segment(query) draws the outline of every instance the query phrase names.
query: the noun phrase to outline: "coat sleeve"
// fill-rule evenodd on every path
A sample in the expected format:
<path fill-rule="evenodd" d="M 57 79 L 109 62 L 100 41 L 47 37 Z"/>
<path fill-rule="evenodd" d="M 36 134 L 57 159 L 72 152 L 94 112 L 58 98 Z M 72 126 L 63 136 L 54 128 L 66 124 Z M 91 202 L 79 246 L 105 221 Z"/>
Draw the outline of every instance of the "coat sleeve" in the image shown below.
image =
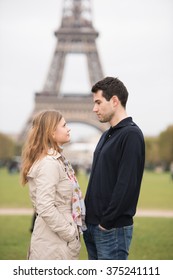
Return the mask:
<path fill-rule="evenodd" d="M 38 172 L 36 178 L 36 209 L 37 213 L 44 221 L 48 225 L 50 229 L 58 234 L 62 238 L 66 241 L 69 242 L 75 238 L 76 233 L 74 225 L 67 220 L 63 214 L 59 212 L 57 207 L 55 206 L 56 188 L 58 183 L 60 179 L 60 167 L 57 161 L 48 159 L 42 161 L 39 167 Z"/>

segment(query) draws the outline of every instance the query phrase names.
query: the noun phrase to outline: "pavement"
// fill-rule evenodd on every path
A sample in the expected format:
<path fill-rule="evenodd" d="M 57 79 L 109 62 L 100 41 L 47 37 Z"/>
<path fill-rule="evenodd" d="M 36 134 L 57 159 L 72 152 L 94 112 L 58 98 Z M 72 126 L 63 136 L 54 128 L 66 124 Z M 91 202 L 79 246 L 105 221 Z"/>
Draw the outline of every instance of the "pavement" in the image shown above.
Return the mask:
<path fill-rule="evenodd" d="M 139 217 L 158 217 L 173 218 L 173 211 L 169 210 L 151 209 L 138 209 L 136 215 L 134 216 Z M 0 215 L 32 215 L 33 213 L 33 209 L 31 208 L 0 208 Z"/>

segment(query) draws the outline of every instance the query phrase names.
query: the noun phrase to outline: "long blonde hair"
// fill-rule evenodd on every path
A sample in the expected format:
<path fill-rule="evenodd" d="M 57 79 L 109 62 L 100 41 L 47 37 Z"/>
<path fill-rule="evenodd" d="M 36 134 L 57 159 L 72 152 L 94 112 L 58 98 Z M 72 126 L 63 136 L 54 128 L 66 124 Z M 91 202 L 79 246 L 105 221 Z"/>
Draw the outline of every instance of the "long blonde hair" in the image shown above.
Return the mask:
<path fill-rule="evenodd" d="M 57 144 L 53 138 L 53 133 L 56 129 L 56 127 L 60 121 L 62 117 L 61 113 L 55 110 L 47 110 L 39 113 L 33 118 L 33 121 L 32 126 L 27 136 L 27 138 L 22 150 L 22 154 L 21 175 L 21 181 L 22 185 L 24 185 L 28 182 L 27 177 L 28 172 L 33 164 L 35 162 L 40 158 L 43 156 L 48 154 L 48 150 L 51 148 L 59 152 L 61 150 L 60 149 L 57 145 Z"/>

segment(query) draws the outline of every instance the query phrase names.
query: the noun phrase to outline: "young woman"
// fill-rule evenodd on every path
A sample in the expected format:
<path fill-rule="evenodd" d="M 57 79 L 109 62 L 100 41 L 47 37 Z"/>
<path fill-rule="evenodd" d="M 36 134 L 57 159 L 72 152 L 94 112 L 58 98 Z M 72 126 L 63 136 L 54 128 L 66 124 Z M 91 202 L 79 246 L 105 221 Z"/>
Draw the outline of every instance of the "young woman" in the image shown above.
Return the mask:
<path fill-rule="evenodd" d="M 85 207 L 80 189 L 73 170 L 70 163 L 66 160 L 62 153 L 63 148 L 63 144 L 70 142 L 70 130 L 67 125 L 63 116 L 57 111 L 53 110 L 49 110 L 40 113 L 34 118 L 32 127 L 25 143 L 22 153 L 22 160 L 21 177 L 23 186 L 28 182 L 30 195 L 33 206 L 36 213 L 36 218 L 31 238 L 30 248 L 28 254 L 30 260 L 54 260 L 59 259 L 63 260 L 78 259 L 81 245 L 80 242 L 80 234 L 84 228 Z"/>

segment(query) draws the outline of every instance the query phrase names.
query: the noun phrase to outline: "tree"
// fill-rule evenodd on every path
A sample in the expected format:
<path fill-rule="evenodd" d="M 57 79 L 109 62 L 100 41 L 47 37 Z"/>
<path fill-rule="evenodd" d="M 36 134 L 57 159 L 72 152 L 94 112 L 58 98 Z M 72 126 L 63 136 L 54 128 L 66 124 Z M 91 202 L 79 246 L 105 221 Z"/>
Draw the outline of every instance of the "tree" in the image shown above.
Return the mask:
<path fill-rule="evenodd" d="M 4 134 L 0 133 L 0 160 L 4 161 L 7 160 L 12 159 L 10 158 L 14 157 L 15 153 L 15 143 L 11 138 Z"/>
<path fill-rule="evenodd" d="M 146 156 L 145 165 L 147 169 L 151 169 L 155 168 L 159 163 L 160 165 L 161 158 L 160 160 L 159 145 L 158 143 L 159 141 L 158 137 L 145 137 L 146 154 Z"/>
<path fill-rule="evenodd" d="M 171 125 L 164 131 L 160 134 L 159 139 L 159 149 L 161 158 L 163 163 L 167 169 L 168 169 L 171 163 L 172 161 L 173 163 L 173 125 Z"/>

